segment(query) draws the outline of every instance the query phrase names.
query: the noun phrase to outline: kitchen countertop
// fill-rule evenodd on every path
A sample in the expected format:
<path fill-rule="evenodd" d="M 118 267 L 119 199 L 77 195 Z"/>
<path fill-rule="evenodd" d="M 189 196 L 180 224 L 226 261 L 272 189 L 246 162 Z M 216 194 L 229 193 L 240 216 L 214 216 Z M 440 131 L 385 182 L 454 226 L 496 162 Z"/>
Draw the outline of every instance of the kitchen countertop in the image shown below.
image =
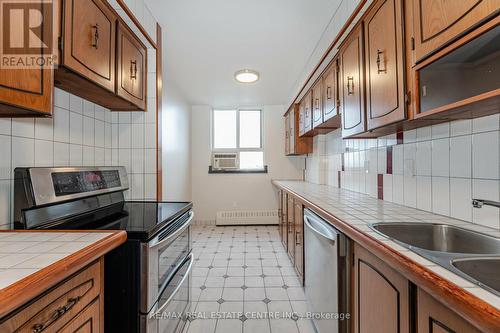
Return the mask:
<path fill-rule="evenodd" d="M 419 222 L 451 224 L 500 238 L 500 231 L 482 226 L 419 210 L 376 199 L 364 194 L 325 185 L 321 185 L 300 181 L 273 180 L 274 185 L 296 196 L 352 239 L 378 256 L 388 264 L 406 277 L 449 307 L 453 309 L 478 326 L 488 329 L 500 327 L 500 297 L 423 257 L 371 229 L 368 224 L 379 222 Z"/>
<path fill-rule="evenodd" d="M 0 232 L 0 318 L 34 298 L 126 241 L 126 231 L 103 232 L 83 231 L 18 231 L 8 230 Z"/>

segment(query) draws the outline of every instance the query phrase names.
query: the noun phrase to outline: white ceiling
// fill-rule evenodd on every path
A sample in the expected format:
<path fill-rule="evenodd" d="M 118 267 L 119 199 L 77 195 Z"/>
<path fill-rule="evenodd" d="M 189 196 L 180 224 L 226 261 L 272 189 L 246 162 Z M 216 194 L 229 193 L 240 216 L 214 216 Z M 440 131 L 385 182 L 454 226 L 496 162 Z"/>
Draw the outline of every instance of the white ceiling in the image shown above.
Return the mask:
<path fill-rule="evenodd" d="M 216 107 L 255 106 L 287 103 L 292 89 L 332 17 L 339 5 L 339 0 L 147 0 L 148 5 L 162 26 L 164 33 L 164 52 L 165 80 L 177 87 L 190 104 L 207 104 Z M 261 78 L 256 84 L 244 85 L 236 82 L 233 77 L 234 72 L 244 68 L 251 68 L 260 72 Z"/>

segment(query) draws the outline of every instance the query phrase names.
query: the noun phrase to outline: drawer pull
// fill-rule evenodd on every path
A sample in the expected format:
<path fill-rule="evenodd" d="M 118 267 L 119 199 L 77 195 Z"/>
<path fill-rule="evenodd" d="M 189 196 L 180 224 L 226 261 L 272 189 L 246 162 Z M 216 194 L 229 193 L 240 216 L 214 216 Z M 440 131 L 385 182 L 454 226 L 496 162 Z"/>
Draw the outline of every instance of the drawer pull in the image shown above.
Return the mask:
<path fill-rule="evenodd" d="M 92 35 L 93 40 L 92 45 L 93 48 L 98 49 L 99 33 L 99 26 L 100 25 L 96 24 L 92 26 L 92 30 L 94 30 L 93 34 Z"/>
<path fill-rule="evenodd" d="M 73 298 L 69 298 L 67 303 L 63 306 L 60 307 L 55 310 L 54 311 L 50 317 L 44 323 L 36 324 L 34 325 L 32 329 L 33 333 L 39 333 L 43 331 L 49 327 L 50 325 L 56 321 L 75 306 L 81 298 L 82 297 L 78 296 Z"/>
<path fill-rule="evenodd" d="M 133 79 L 137 79 L 137 62 L 136 60 L 132 61 L 131 59 L 130 64 L 130 78 Z"/>
<path fill-rule="evenodd" d="M 381 55 L 385 54 L 383 53 L 385 52 L 378 49 L 377 50 L 377 57 L 376 61 L 377 67 L 377 74 L 386 73 L 387 73 L 387 69 L 386 68 L 382 69 L 381 70 L 381 66 L 380 66 L 382 62 Z M 384 62 L 385 64 L 385 61 Z"/>
<path fill-rule="evenodd" d="M 353 95 L 354 93 L 354 77 L 352 76 L 348 76 L 347 79 L 347 91 L 348 95 Z"/>

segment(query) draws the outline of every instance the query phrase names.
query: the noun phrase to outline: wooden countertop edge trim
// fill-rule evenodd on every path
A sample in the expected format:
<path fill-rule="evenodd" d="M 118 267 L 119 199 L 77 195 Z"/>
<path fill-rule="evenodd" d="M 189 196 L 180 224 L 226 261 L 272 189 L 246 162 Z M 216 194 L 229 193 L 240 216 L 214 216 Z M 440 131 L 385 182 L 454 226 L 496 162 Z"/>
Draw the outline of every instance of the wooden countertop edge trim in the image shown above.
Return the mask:
<path fill-rule="evenodd" d="M 83 249 L 68 256 L 24 278 L 0 291 L 0 319 L 17 309 L 46 291 L 65 279 L 120 245 L 126 241 L 127 236 L 125 231 L 115 231 L 110 235 L 88 246 Z"/>
<path fill-rule="evenodd" d="M 344 222 L 319 206 L 286 187 L 273 180 L 273 185 L 297 197 L 305 206 L 310 208 L 327 220 L 341 231 L 385 262 L 394 269 L 403 275 L 445 305 L 462 316 L 468 321 L 479 329 L 484 331 L 493 333 L 497 332 L 500 325 L 500 311 L 491 305 L 471 294 L 466 290 L 443 278 L 395 250 L 378 240 L 369 236 L 364 232 L 351 225 Z"/>

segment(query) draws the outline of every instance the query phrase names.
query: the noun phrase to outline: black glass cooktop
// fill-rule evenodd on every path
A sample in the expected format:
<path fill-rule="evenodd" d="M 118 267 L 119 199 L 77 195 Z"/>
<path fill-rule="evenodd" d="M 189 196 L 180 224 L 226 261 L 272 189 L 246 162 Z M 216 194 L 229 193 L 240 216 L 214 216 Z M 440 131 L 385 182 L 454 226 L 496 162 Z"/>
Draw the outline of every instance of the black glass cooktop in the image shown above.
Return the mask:
<path fill-rule="evenodd" d="M 103 206 L 99 205 L 99 200 L 86 199 L 48 207 L 36 212 L 36 217 L 47 220 L 47 222 L 39 224 L 27 229 L 95 230 L 126 230 L 128 238 L 143 241 L 147 241 L 151 239 L 158 233 L 163 230 L 177 219 L 191 210 L 192 206 L 192 202 L 165 202 L 143 201 L 121 201 Z"/>

